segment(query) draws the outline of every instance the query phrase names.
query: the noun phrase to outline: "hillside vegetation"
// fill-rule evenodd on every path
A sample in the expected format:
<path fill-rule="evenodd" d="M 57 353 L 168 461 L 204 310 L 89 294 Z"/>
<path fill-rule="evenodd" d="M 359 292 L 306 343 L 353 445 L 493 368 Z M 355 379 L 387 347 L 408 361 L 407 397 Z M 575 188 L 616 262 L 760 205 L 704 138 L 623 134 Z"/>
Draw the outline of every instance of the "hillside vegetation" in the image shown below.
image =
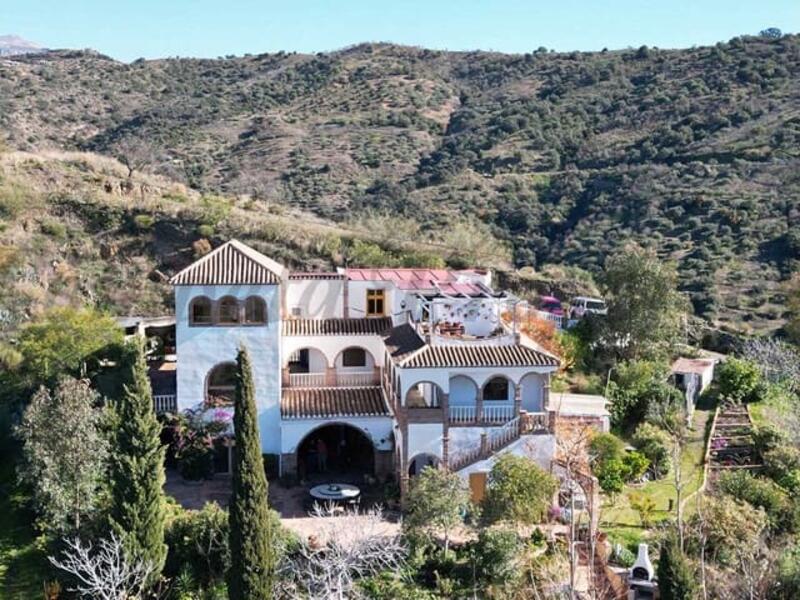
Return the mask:
<path fill-rule="evenodd" d="M 456 53 L 374 44 L 318 55 L 274 54 L 210 60 L 174 59 L 120 63 L 93 52 L 62 51 L 0 60 L 0 125 L 10 148 L 39 154 L 51 150 L 79 150 L 114 156 L 138 169 L 157 173 L 168 191 L 155 194 L 146 211 L 162 214 L 145 234 L 135 227 L 136 195 L 92 191 L 95 204 L 74 201 L 75 193 L 49 195 L 36 219 L 77 227 L 75 239 L 94 248 L 88 256 L 59 255 L 59 241 L 45 232 L 25 237 L 38 261 L 74 261 L 93 278 L 124 278 L 142 285 L 110 286 L 100 300 L 143 311 L 164 300 L 165 287 L 146 278 L 155 269 L 169 271 L 171 253 L 189 253 L 199 225 L 214 219 L 215 234 L 236 230 L 239 211 L 243 230 L 280 260 L 332 262 L 325 235 L 296 233 L 295 222 L 346 228 L 368 209 L 411 218 L 420 227 L 413 235 L 433 241 L 465 218 L 482 223 L 511 248 L 514 266 L 574 265 L 597 273 L 609 253 L 630 240 L 656 249 L 664 257 L 678 261 L 683 288 L 690 293 L 696 314 L 739 332 L 780 328 L 785 313 L 779 284 L 795 270 L 800 251 L 800 37 L 775 39 L 747 37 L 710 47 L 668 51 L 649 48 L 595 53 L 551 53 L 541 50 L 523 55 L 471 52 Z M 100 255 L 93 237 L 109 230 L 126 259 L 123 270 Z M 60 159 L 57 177 L 97 179 L 97 172 Z M 24 190 L 30 185 L 24 159 L 15 159 L 15 172 L 5 177 Z M 233 212 L 208 219 L 216 194 L 245 199 L 221 202 Z M 291 216 L 291 232 L 274 224 L 280 214 Z M 2 234 L 6 244 L 19 234 L 19 223 Z M 283 234 L 265 235 L 263 217 Z M 126 170 L 116 163 L 116 183 L 126 180 Z"/>

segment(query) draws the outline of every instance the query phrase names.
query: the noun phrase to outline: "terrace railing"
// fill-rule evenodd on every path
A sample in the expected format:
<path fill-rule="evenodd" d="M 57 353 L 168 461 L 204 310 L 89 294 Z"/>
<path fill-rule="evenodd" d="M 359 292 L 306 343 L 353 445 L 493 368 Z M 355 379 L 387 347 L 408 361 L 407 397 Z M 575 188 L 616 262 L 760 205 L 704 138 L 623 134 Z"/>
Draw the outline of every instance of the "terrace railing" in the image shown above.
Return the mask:
<path fill-rule="evenodd" d="M 289 373 L 289 383 L 290 387 L 325 387 L 326 383 L 326 372 L 314 372 L 312 373 Z"/>
<path fill-rule="evenodd" d="M 379 381 L 379 375 L 378 377 L 373 370 L 358 372 L 336 372 L 336 385 L 342 387 L 357 387 L 378 385 Z"/>
<path fill-rule="evenodd" d="M 451 423 L 462 424 L 474 423 L 477 418 L 477 408 L 474 406 L 451 406 L 449 408 L 449 419 Z"/>
<path fill-rule="evenodd" d="M 153 395 L 154 409 L 156 414 L 173 413 L 177 412 L 177 400 L 175 394 L 168 394 L 164 395 Z"/>

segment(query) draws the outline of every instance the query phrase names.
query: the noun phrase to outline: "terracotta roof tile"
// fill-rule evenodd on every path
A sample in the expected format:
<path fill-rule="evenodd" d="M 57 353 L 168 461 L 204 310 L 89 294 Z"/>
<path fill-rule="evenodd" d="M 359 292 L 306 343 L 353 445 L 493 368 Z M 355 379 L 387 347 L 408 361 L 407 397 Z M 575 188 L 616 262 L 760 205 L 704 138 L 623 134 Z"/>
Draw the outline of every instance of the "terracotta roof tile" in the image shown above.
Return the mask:
<path fill-rule="evenodd" d="M 279 284 L 286 273 L 285 267 L 242 243 L 236 240 L 231 240 L 193 263 L 172 277 L 170 281 L 173 285 L 228 285 L 251 284 Z"/>
<path fill-rule="evenodd" d="M 382 389 L 378 386 L 368 387 L 288 388 L 282 390 L 281 407 L 281 419 L 372 416 L 389 416 L 389 411 L 383 397 Z"/>
<path fill-rule="evenodd" d="M 283 321 L 283 335 L 294 336 L 340 335 L 384 335 L 392 328 L 392 321 L 390 317 L 378 318 L 318 319 L 293 319 Z"/>
<path fill-rule="evenodd" d="M 500 346 L 480 345 L 458 345 L 436 346 L 426 345 L 421 349 L 401 359 L 398 366 L 405 368 L 436 368 L 459 367 L 513 367 L 542 366 L 555 367 L 559 364 L 557 359 L 544 353 L 522 345 L 504 345 Z"/>

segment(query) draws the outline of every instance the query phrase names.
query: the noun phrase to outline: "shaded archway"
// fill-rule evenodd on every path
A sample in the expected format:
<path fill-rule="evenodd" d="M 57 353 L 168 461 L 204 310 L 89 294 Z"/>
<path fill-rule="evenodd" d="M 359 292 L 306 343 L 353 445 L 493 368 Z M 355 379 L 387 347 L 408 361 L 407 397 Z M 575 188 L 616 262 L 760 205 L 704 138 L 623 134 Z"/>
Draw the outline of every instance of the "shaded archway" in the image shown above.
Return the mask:
<path fill-rule="evenodd" d="M 415 382 L 408 390 L 405 399 L 405 406 L 409 408 L 438 408 L 442 406 L 442 401 L 444 393 L 442 389 L 438 384 L 428 381 Z"/>
<path fill-rule="evenodd" d="M 371 438 L 360 429 L 345 423 L 332 423 L 318 428 L 307 434 L 298 446 L 297 453 L 298 474 L 303 478 L 310 476 L 330 476 L 359 478 L 366 474 L 374 476 L 375 462 L 375 450 Z"/>
<path fill-rule="evenodd" d="M 408 471 L 409 476 L 413 477 L 420 474 L 424 468 L 429 467 L 438 468 L 441 462 L 438 456 L 427 453 L 416 454 L 409 462 Z"/>
<path fill-rule="evenodd" d="M 359 346 L 351 346 L 344 349 L 338 353 L 334 360 L 334 365 L 338 371 L 371 371 L 375 365 L 375 360 L 372 354 L 366 348 Z"/>
<path fill-rule="evenodd" d="M 210 370 L 206 379 L 206 404 L 212 406 L 228 405 L 233 403 L 236 380 L 236 362 L 225 362 L 216 365 Z"/>

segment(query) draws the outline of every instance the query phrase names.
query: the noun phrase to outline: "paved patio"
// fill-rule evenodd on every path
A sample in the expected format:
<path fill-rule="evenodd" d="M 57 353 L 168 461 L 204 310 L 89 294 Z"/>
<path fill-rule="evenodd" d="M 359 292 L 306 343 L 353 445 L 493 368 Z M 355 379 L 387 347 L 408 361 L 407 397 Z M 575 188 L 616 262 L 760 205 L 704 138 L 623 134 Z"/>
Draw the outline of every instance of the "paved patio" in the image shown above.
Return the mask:
<path fill-rule="evenodd" d="M 207 502 L 214 502 L 227 508 L 231 493 L 231 476 L 217 475 L 211 480 L 187 483 L 174 471 L 168 469 L 165 492 L 186 509 L 201 509 Z M 309 517 L 304 505 L 308 495 L 307 486 L 297 486 L 286 488 L 276 481 L 269 485 L 269 505 L 280 514 L 282 524 L 303 540 L 318 533 L 318 523 Z M 398 533 L 400 527 L 398 515 L 391 513 L 386 513 L 386 535 Z"/>

